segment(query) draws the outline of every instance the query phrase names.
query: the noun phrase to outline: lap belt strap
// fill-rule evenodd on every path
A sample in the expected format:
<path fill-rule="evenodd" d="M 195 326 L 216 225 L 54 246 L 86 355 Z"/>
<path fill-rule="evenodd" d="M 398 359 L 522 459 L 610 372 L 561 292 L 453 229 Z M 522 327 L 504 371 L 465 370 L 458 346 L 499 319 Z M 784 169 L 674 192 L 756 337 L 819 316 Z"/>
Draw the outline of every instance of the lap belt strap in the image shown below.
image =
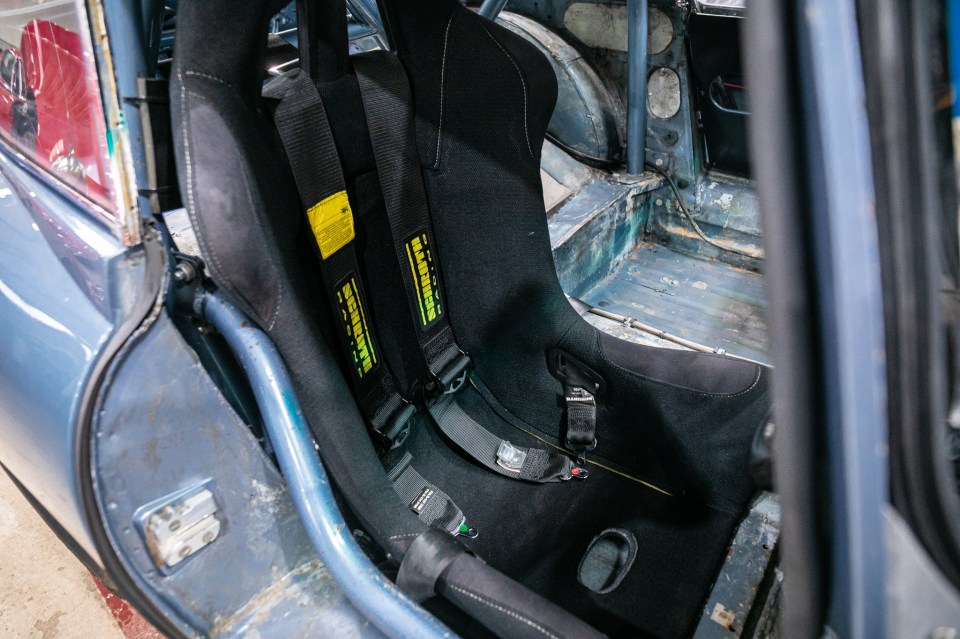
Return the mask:
<path fill-rule="evenodd" d="M 437 528 L 430 528 L 415 539 L 405 554 L 400 566 L 396 582 L 396 586 L 416 602 L 422 602 L 436 594 L 435 588 L 438 580 L 444 571 L 461 555 L 468 551 L 460 542 Z"/>
<path fill-rule="evenodd" d="M 456 401 L 453 396 L 445 395 L 429 407 L 430 412 L 441 431 L 460 448 L 481 464 L 501 475 L 511 478 L 540 483 L 564 481 L 574 478 L 586 479 L 587 470 L 575 465 L 570 458 L 555 450 L 519 447 L 491 433 L 470 417 Z"/>
<path fill-rule="evenodd" d="M 334 316 L 337 334 L 348 361 L 354 387 L 365 415 L 375 430 L 394 447 L 405 439 L 409 421 L 417 409 L 400 395 L 396 382 L 381 359 L 380 347 L 367 317 L 368 309 L 362 285 L 354 241 L 354 222 L 339 158 L 330 127 L 317 87 L 305 72 L 300 71 L 270 82 L 263 95 L 276 100 L 274 118 L 291 166 L 304 211 L 313 233 L 320 256 L 320 272 Z"/>
<path fill-rule="evenodd" d="M 440 528 L 453 535 L 461 534 L 467 537 L 469 529 L 465 524 L 465 516 L 448 495 L 425 479 L 412 465 L 412 454 L 408 451 L 397 451 L 383 460 L 387 471 L 388 478 L 403 501 L 418 517 L 423 523 Z"/>
<path fill-rule="evenodd" d="M 408 79 L 397 57 L 389 52 L 370 52 L 352 58 L 360 89 L 388 219 L 417 333 L 420 349 L 428 368 L 443 393 L 430 407 L 430 412 L 441 431 L 466 453 L 488 468 L 504 476 L 536 482 L 562 481 L 573 477 L 586 478 L 586 472 L 557 450 L 518 447 L 491 433 L 473 419 L 458 405 L 455 393 L 465 382 L 471 362 L 457 344 L 447 316 L 441 275 L 436 256 L 432 224 L 416 146 L 411 94 Z"/>

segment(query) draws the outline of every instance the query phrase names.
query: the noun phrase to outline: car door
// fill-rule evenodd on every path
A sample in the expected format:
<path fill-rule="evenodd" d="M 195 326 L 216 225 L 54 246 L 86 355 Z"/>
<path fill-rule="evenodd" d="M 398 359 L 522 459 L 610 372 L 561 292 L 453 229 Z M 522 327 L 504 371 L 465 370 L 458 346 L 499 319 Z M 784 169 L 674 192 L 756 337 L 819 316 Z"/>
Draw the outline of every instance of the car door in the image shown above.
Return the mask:
<path fill-rule="evenodd" d="M 116 96 L 98 89 L 104 59 L 93 54 L 91 23 L 82 3 L 43 3 L 24 9 L 0 11 L 0 33 L 5 40 L 20 40 L 28 24 L 43 20 L 70 34 L 82 48 L 75 72 L 92 97 L 86 104 L 89 114 L 84 122 L 68 111 L 50 114 L 66 126 L 79 126 L 100 142 L 83 163 L 81 179 L 58 170 L 13 128 L 9 113 L 23 79 L 14 50 L 8 48 L 2 57 L 0 148 L 0 442 L 0 462 L 77 553 L 98 563 L 78 479 L 89 472 L 76 430 L 104 357 L 124 338 L 120 332 L 141 297 L 145 267 L 133 199 L 125 188 L 130 162 L 126 152 L 126 133 L 108 125 L 104 115 L 117 111 Z M 87 186 L 94 172 L 97 189 Z M 107 130 L 113 143 L 107 154 Z"/>

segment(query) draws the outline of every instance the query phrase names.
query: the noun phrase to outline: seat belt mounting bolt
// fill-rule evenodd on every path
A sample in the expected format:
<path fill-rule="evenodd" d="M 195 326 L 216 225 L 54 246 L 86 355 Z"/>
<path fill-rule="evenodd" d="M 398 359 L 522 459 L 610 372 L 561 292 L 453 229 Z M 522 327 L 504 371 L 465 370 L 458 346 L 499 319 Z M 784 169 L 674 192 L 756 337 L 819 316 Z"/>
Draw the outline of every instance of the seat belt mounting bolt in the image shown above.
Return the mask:
<path fill-rule="evenodd" d="M 479 534 L 478 530 L 474 527 L 469 526 L 464 523 L 459 526 L 455 536 L 463 537 L 471 539 L 475 539 Z"/>
<path fill-rule="evenodd" d="M 585 463 L 585 459 L 582 459 L 584 455 L 578 455 L 577 466 L 573 467 L 570 472 L 571 478 L 576 479 L 583 480 L 587 478 L 589 474 L 588 470 L 584 467 Z"/>

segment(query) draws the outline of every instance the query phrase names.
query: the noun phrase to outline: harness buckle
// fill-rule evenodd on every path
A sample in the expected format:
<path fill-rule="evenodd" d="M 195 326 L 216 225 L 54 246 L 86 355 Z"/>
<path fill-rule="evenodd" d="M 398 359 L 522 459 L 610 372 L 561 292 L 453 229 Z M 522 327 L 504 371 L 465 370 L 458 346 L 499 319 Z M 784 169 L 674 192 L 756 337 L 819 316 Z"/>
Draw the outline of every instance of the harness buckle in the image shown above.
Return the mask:
<path fill-rule="evenodd" d="M 473 539 L 478 538 L 479 532 L 476 528 L 469 525 L 465 523 L 461 523 L 456 532 L 455 536 L 468 538 L 469 539 Z"/>

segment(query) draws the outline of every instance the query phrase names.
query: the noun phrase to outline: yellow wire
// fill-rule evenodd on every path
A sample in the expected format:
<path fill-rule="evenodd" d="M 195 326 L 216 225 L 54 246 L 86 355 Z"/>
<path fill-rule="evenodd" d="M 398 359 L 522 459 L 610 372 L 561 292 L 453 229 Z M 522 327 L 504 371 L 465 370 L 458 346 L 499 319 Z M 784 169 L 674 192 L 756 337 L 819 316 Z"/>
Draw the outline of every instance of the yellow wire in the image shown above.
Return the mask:
<path fill-rule="evenodd" d="M 587 459 L 585 463 L 598 467 L 627 479 L 635 482 L 655 491 L 670 497 L 675 497 L 674 494 L 658 486 L 633 476 L 614 469 L 598 462 Z M 511 426 L 553 448 L 566 454 L 567 450 L 551 442 L 536 434 L 518 426 L 512 422 L 508 422 Z M 472 387 L 479 393 L 480 392 L 471 375 L 468 379 Z"/>

